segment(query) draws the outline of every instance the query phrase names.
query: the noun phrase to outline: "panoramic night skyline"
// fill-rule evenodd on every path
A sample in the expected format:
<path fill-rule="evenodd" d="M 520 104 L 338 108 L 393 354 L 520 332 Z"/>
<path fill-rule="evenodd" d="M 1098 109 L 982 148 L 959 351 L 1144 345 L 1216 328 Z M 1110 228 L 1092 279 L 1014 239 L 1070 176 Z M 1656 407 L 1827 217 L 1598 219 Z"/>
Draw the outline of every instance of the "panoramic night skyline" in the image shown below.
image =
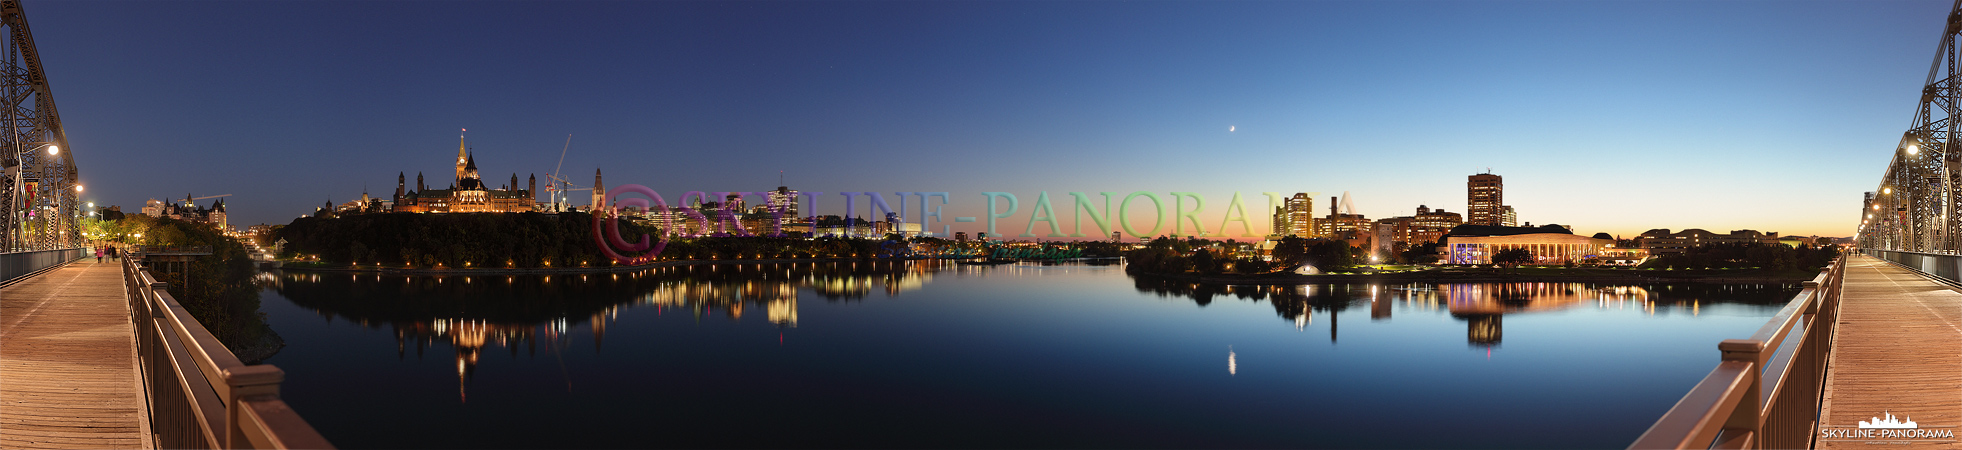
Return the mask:
<path fill-rule="evenodd" d="M 1851 236 L 1860 204 L 1910 120 L 1949 2 L 1388 2 L 944 3 L 331 2 L 253 3 L 30 2 L 26 6 L 88 199 L 135 213 L 145 199 L 227 194 L 233 225 L 282 224 L 324 202 L 393 194 L 396 173 L 425 174 L 433 188 L 447 186 L 458 129 L 466 128 L 484 178 L 494 183 L 552 171 L 568 132 L 574 136 L 561 173 L 582 184 L 603 167 L 607 186 L 646 184 L 676 202 L 683 191 L 758 191 L 776 187 L 780 169 L 792 189 L 827 192 L 819 213 L 838 214 L 843 191 L 945 191 L 953 194 L 946 217 L 983 216 L 984 191 L 1013 191 L 1023 203 L 1003 231 L 1020 233 L 1038 191 L 1048 191 L 1069 232 L 1068 192 L 1192 191 L 1205 195 L 1210 232 L 1234 191 L 1243 195 L 1255 233 L 1265 232 L 1266 192 L 1317 192 L 1318 204 L 1348 191 L 1369 218 L 1409 215 L 1418 204 L 1464 213 L 1466 176 L 1488 169 L 1506 177 L 1506 199 L 1526 222 L 1572 224 L 1577 232 L 1633 235 L 1649 228 L 1754 229 L 1796 235 Z"/>

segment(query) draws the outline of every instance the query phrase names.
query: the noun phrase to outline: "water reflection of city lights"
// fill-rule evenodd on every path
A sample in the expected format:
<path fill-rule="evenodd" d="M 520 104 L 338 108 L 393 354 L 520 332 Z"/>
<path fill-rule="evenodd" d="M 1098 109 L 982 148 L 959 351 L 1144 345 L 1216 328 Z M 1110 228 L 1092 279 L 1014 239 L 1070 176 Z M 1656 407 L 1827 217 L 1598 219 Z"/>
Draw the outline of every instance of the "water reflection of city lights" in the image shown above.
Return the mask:
<path fill-rule="evenodd" d="M 1763 291 L 1788 288 L 1783 286 L 1687 286 L 1661 285 L 1652 287 L 1635 285 L 1601 286 L 1578 283 L 1538 282 L 1503 283 L 1314 285 L 1278 286 L 1238 285 L 1221 286 L 1151 278 L 1133 278 L 1140 290 L 1159 292 L 1160 298 L 1184 297 L 1203 306 L 1221 297 L 1271 303 L 1278 314 L 1300 331 L 1317 326 L 1317 315 L 1324 319 L 1333 342 L 1338 336 L 1340 313 L 1352 307 L 1368 306 L 1372 321 L 1388 321 L 1399 309 L 1434 313 L 1441 310 L 1466 323 L 1466 340 L 1475 347 L 1488 348 L 1503 342 L 1503 316 L 1556 311 L 1588 306 L 1605 311 L 1627 311 L 1652 316 L 1675 310 L 1700 316 L 1704 295 L 1751 292 L 1745 298 L 1758 297 Z"/>

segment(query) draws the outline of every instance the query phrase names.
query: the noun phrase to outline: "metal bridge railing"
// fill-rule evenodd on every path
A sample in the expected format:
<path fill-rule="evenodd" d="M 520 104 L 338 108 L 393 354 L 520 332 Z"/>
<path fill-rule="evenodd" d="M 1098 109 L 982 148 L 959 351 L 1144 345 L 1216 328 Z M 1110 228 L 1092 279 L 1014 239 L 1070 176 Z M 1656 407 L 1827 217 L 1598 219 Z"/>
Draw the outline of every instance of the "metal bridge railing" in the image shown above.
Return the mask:
<path fill-rule="evenodd" d="M 1874 249 L 1860 249 L 1862 253 L 1891 262 L 1895 264 L 1939 279 L 1947 283 L 1962 285 L 1962 256 L 1957 255 Z"/>
<path fill-rule="evenodd" d="M 271 365 L 244 365 L 164 289 L 168 284 L 159 282 L 131 258 L 124 258 L 122 267 L 136 335 L 137 352 L 151 413 L 150 421 L 159 448 L 213 449 L 218 448 L 332 448 L 331 444 L 278 397 L 284 372 Z"/>
<path fill-rule="evenodd" d="M 1629 447 L 1633 449 L 1669 448 L 1674 449 L 1765 449 L 1810 448 L 1815 430 L 1831 341 L 1837 316 L 1846 258 L 1842 256 L 1811 281 L 1804 282 L 1804 289 L 1748 339 L 1723 340 L 1718 346 L 1723 358 L 1718 366 Z"/>
<path fill-rule="evenodd" d="M 17 279 L 63 263 L 81 258 L 84 254 L 85 249 L 77 248 L 68 249 L 0 253 L 0 285 L 11 283 Z"/>

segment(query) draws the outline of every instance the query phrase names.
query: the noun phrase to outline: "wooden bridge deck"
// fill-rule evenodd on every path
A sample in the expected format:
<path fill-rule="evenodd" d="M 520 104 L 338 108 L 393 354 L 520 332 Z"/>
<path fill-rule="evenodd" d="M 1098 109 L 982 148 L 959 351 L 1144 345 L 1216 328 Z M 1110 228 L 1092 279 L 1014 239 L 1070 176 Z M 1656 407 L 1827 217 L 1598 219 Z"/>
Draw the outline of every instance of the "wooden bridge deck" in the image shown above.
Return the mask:
<path fill-rule="evenodd" d="M 1841 310 L 1832 348 L 1820 420 L 1820 428 L 1857 428 L 1859 422 L 1890 414 L 1915 421 L 1922 430 L 1949 430 L 1962 435 L 1962 293 L 1908 270 L 1869 256 L 1852 256 L 1846 268 Z M 1962 449 L 1956 439 L 1874 440 L 1841 440 L 1818 438 L 1819 448 L 1918 448 Z"/>
<path fill-rule="evenodd" d="M 119 265 L 107 260 L 100 264 L 89 258 L 0 290 L 0 448 L 150 448 L 145 400 L 136 366 L 133 333 Z"/>

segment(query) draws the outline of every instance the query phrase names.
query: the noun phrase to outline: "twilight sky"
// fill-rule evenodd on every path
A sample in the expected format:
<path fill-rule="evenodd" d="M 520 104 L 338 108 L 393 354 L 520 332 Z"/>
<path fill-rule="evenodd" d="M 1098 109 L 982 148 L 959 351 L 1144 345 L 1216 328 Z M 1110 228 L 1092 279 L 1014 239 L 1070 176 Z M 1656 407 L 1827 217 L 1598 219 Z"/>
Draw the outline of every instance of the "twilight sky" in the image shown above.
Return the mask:
<path fill-rule="evenodd" d="M 1039 192 L 1048 191 L 1067 234 L 1072 225 L 1069 191 L 1119 193 L 1150 190 L 1170 204 L 1172 191 L 1204 195 L 1204 228 L 1216 232 L 1233 192 L 1241 193 L 1255 234 L 1267 232 L 1268 193 L 1318 192 L 1317 209 L 1346 191 L 1369 218 L 1409 215 L 1418 204 L 1464 212 L 1466 176 L 1490 169 L 1506 178 L 1505 198 L 1526 222 L 1572 224 L 1577 232 L 1632 235 L 1651 228 L 1752 229 L 1802 235 L 1851 235 L 1863 191 L 1872 190 L 1912 117 L 1950 1 L 1781 1 L 875 2 L 377 1 L 355 2 L 28 2 L 25 6 L 89 199 L 135 212 L 146 199 L 227 194 L 232 224 L 284 223 L 330 200 L 392 194 L 399 171 L 447 188 L 461 127 L 489 183 L 553 171 L 568 133 L 574 135 L 561 172 L 582 185 L 603 167 L 607 186 L 645 184 L 675 203 L 684 191 L 761 191 L 776 187 L 780 169 L 793 189 L 825 192 L 820 212 L 842 214 L 842 191 L 949 191 L 946 217 L 983 217 L 987 191 L 1014 192 L 1022 208 L 999 223 L 1001 233 L 1022 233 Z M 1130 210 L 1137 229 L 1149 228 L 1152 207 L 1141 197 Z M 978 222 L 953 224 L 956 231 L 981 231 Z"/>

